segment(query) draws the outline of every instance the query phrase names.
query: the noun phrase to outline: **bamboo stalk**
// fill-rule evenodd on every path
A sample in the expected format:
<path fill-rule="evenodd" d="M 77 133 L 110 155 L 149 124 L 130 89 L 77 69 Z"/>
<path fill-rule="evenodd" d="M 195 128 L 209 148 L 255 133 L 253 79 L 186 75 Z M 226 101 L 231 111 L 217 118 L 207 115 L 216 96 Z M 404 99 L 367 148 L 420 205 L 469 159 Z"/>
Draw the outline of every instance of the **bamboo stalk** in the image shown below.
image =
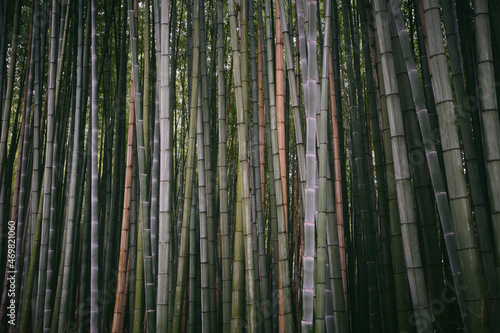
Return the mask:
<path fill-rule="evenodd" d="M 160 105 L 160 175 L 160 199 L 159 240 L 158 267 L 158 276 L 157 317 L 156 330 L 161 331 L 167 329 L 169 292 L 170 282 L 173 278 L 173 272 L 169 271 L 170 266 L 169 263 L 171 253 L 171 228 L 173 219 L 171 212 L 172 206 L 171 199 L 172 157 L 171 144 L 173 135 L 171 121 L 172 115 L 170 101 L 170 79 L 168 74 L 170 57 L 169 50 L 169 38 L 158 38 L 156 42 L 160 43 L 160 93 L 159 97 Z M 162 1 L 161 6 L 161 32 L 157 31 L 157 36 L 169 36 L 169 1 Z M 156 10 L 160 9 L 157 4 Z"/>
<path fill-rule="evenodd" d="M 9 129 L 10 118 L 13 94 L 14 76 L 17 66 L 13 66 L 16 62 L 18 43 L 18 37 L 19 23 L 21 4 L 21 0 L 16 0 L 14 10 L 13 26 L 11 48 L 12 49 L 9 69 L 7 73 L 7 78 L 5 98 L 0 102 L 3 102 L 3 111 L 1 115 L 2 117 L 2 123 L 0 131 L 0 178 L 2 177 L 5 170 L 7 151 L 7 141 Z"/>
<path fill-rule="evenodd" d="M 193 180 L 195 151 L 195 140 L 198 96 L 199 90 L 198 78 L 199 72 L 199 0 L 196 0 L 193 7 L 193 37 L 192 41 L 193 45 L 192 68 L 191 98 L 190 103 L 190 113 L 188 147 L 186 165 L 186 188 L 184 194 L 183 212 L 177 273 L 177 281 L 175 291 L 174 311 L 172 328 L 173 332 L 180 331 L 182 322 L 182 313 L 185 285 L 185 281 L 187 274 L 187 265 L 186 260 L 189 243 L 188 237 L 190 216 L 191 212 L 190 208 L 192 200 L 193 185 L 191 185 Z"/>
<path fill-rule="evenodd" d="M 500 184 L 500 180 L 498 176 L 500 173 L 500 125 L 498 111 L 498 103 L 495 88 L 495 81 L 493 64 L 489 17 L 488 14 L 488 5 L 487 1 L 477 0 L 474 3 L 474 11 L 476 46 L 476 56 L 478 83 L 478 95 L 480 104 L 481 124 L 486 164 L 487 181 L 495 246 L 495 255 L 497 266 L 497 272 L 500 272 L 500 262 L 499 258 L 500 252 L 500 231 L 497 226 L 500 224 L 500 196 L 496 190 Z"/>
<path fill-rule="evenodd" d="M 487 312 L 482 312 L 482 299 L 485 290 L 483 281 L 481 277 L 480 262 L 472 219 L 471 204 L 467 194 L 466 180 L 461 165 L 461 153 L 457 126 L 454 121 L 456 117 L 453 111 L 455 106 L 453 101 L 451 88 L 447 68 L 442 66 L 447 62 L 444 53 L 444 42 L 441 36 L 432 33 L 428 33 L 428 50 L 430 66 L 432 74 L 432 81 L 441 136 L 446 176 L 448 183 L 449 202 L 454 224 L 457 240 L 457 248 L 465 279 L 472 287 L 464 291 L 465 306 L 471 315 L 468 316 L 471 330 L 478 330 L 489 331 L 489 327 L 484 325 L 489 321 Z M 423 9 L 426 28 L 428 32 L 433 31 L 440 21 L 438 4 L 435 0 L 428 3 L 423 3 Z M 471 313 L 483 313 L 480 317 Z"/>
<path fill-rule="evenodd" d="M 98 303 L 99 297 L 98 276 L 99 272 L 98 261 L 98 227 L 98 194 L 97 161 L 97 149 L 98 127 L 97 119 L 98 107 L 97 103 L 98 99 L 97 74 L 97 33 L 96 29 L 97 23 L 97 15 L 96 0 L 91 0 L 91 39 L 92 43 L 91 70 L 92 85 L 91 102 L 91 194 L 91 245 L 90 296 L 90 313 L 91 311 L 90 328 L 90 332 L 98 332 L 98 318 L 99 314 Z"/>
<path fill-rule="evenodd" d="M 130 103 L 129 119 L 127 141 L 127 154 L 124 195 L 124 202 L 122 219 L 121 238 L 118 271 L 117 288 L 112 326 L 112 332 L 121 332 L 123 329 L 123 324 L 125 313 L 126 297 L 127 291 L 126 287 L 127 273 L 129 270 L 127 263 L 130 257 L 128 253 L 129 251 L 129 239 L 131 206 L 133 165 L 134 155 L 133 151 L 135 108 L 133 107 L 134 103 Z"/>
<path fill-rule="evenodd" d="M 57 17 L 57 9 L 56 2 L 53 0 L 51 13 L 52 21 L 50 30 L 49 59 L 49 67 L 47 101 L 47 133 L 44 172 L 44 189 L 42 215 L 42 226 L 40 252 L 39 269 L 38 290 L 36 306 L 35 326 L 35 330 L 40 331 L 43 329 L 43 314 L 47 276 L 50 219 L 52 174 L 52 164 L 54 157 L 54 146 L 55 128 L 56 124 L 54 119 L 55 109 L 56 72 L 57 68 L 56 61 L 57 41 L 56 37 Z"/>
<path fill-rule="evenodd" d="M 145 298 L 147 326 L 147 331 L 153 331 L 156 324 L 155 296 L 152 259 L 150 213 L 149 190 L 148 186 L 147 163 L 145 152 L 144 131 L 141 86 L 140 88 L 138 61 L 137 34 L 134 16 L 134 7 L 131 0 L 128 0 L 129 16 L 129 26 L 131 45 L 132 73 L 136 79 L 133 81 L 135 98 L 135 115 L 137 139 L 138 159 L 139 185 L 140 189 L 141 207 L 142 220 L 143 254 L 145 293 Z"/>
<path fill-rule="evenodd" d="M 79 157 L 81 153 L 79 150 L 80 144 L 80 119 L 82 91 L 82 82 L 83 60 L 82 56 L 83 46 L 83 1 L 80 0 L 78 6 L 79 6 L 78 15 L 78 29 L 77 82 L 76 96 L 75 123 L 74 127 L 75 129 L 73 145 L 72 168 L 70 184 L 70 190 L 68 206 L 67 222 L 67 228 L 66 247 L 64 259 L 64 268 L 62 282 L 61 304 L 59 316 L 59 322 L 52 322 L 53 328 L 57 325 L 59 333 L 66 331 L 66 327 L 68 315 L 67 310 L 69 299 L 68 286 L 69 288 L 69 272 L 71 268 L 71 260 L 73 252 L 73 237 L 75 233 L 76 207 L 76 199 L 77 181 L 79 165 Z"/>
<path fill-rule="evenodd" d="M 248 102 L 246 96 L 243 92 L 242 84 L 247 80 L 247 67 L 243 57 L 240 62 L 240 55 L 247 53 L 247 42 L 246 38 L 238 39 L 236 27 L 236 18 L 234 6 L 234 2 L 230 1 L 228 6 L 228 10 L 230 25 L 232 57 L 233 61 L 234 82 L 237 117 L 238 141 L 238 175 L 241 176 L 241 212 L 241 219 L 244 242 L 243 240 L 245 264 L 246 293 L 248 330 L 250 332 L 256 332 L 257 328 L 256 317 L 257 319 L 254 273 L 254 268 L 252 237 L 252 231 L 250 205 L 250 193 L 248 159 L 247 134 Z M 241 21 L 242 37 L 245 36 L 247 21 L 248 10 L 247 3 L 243 2 L 241 9 Z"/>
<path fill-rule="evenodd" d="M 231 309 L 231 261 L 229 237 L 228 202 L 227 158 L 226 127 L 226 107 L 225 105 L 226 99 L 224 59 L 225 49 L 224 20 L 223 22 L 223 4 L 222 0 L 217 0 L 218 44 L 218 56 L 217 60 L 218 74 L 218 128 L 219 126 L 218 139 L 219 150 L 218 159 L 219 193 L 219 211 L 221 242 L 222 285 L 222 331 L 226 333 L 230 331 Z"/>

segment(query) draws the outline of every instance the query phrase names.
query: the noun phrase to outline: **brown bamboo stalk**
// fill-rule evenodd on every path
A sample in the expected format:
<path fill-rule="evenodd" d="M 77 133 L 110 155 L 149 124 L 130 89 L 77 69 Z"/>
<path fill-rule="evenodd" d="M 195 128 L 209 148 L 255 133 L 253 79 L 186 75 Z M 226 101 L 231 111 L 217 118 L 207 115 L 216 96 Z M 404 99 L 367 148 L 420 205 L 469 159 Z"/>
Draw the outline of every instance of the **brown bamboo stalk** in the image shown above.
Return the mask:
<path fill-rule="evenodd" d="M 130 110 L 129 117 L 128 133 L 127 152 L 125 183 L 123 212 L 120 251 L 118 272 L 117 287 L 112 327 L 112 333 L 118 333 L 123 331 L 123 322 L 127 297 L 127 278 L 126 274 L 127 270 L 128 246 L 129 221 L 131 201 L 132 176 L 133 154 L 134 121 L 135 119 L 135 104 L 132 99 L 134 99 L 134 87 L 131 83 L 131 101 L 129 105 Z"/>
<path fill-rule="evenodd" d="M 329 85 L 332 126 L 332 139 L 334 155 L 334 175 L 335 197 L 336 212 L 339 248 L 341 263 L 343 287 L 344 292 L 345 306 L 346 310 L 348 309 L 347 302 L 348 298 L 347 291 L 347 275 L 345 249 L 344 228 L 343 205 L 342 191 L 341 168 L 340 159 L 339 142 L 337 122 L 336 106 L 333 69 L 332 52 L 330 48 L 329 59 Z"/>

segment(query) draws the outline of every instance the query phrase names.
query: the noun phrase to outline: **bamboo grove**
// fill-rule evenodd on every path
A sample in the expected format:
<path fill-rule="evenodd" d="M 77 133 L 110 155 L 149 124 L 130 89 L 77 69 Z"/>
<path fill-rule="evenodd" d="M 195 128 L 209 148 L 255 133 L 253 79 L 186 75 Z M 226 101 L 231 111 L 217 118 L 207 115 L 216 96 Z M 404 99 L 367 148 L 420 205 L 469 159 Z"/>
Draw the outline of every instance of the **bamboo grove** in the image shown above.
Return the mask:
<path fill-rule="evenodd" d="M 227 0 L 17 0 L 0 2 L 0 273 L 3 282 L 0 306 L 0 332 L 459 332 L 500 332 L 500 186 L 500 127 L 498 101 L 500 94 L 500 6 L 496 0 L 451 1 L 445 0 Z"/>

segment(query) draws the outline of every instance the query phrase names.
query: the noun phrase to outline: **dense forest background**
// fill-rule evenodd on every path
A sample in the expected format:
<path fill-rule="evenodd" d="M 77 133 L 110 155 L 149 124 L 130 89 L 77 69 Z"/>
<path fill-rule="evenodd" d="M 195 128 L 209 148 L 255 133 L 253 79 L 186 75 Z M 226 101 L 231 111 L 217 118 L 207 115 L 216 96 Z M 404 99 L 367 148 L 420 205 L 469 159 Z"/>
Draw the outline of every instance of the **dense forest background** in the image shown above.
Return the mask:
<path fill-rule="evenodd" d="M 0 305 L 0 332 L 258 332 L 500 332 L 500 126 L 498 106 L 500 83 L 500 3 L 495 0 L 454 1 L 450 0 L 227 0 L 108 0 L 4 0 L 0 2 L 0 271 L 3 283 Z"/>

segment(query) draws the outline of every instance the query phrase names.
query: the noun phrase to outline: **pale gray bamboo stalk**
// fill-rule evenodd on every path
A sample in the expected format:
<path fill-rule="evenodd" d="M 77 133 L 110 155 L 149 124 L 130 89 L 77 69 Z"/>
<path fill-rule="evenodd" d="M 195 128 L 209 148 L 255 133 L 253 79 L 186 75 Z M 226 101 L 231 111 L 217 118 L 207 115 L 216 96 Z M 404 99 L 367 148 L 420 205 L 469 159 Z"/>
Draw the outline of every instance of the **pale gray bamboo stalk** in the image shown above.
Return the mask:
<path fill-rule="evenodd" d="M 216 303 L 215 275 L 216 273 L 215 266 L 216 248 L 215 239 L 214 214 L 213 210 L 214 206 L 214 173 L 212 169 L 212 162 L 210 117 L 211 107 L 209 103 L 211 86 L 209 87 L 210 81 L 207 65 L 207 36 L 205 18 L 205 1 L 201 1 L 201 6 L 200 11 L 204 14 L 200 16 L 200 64 L 201 86 L 201 101 L 203 130 L 204 160 L 206 208 L 207 238 L 207 277 L 208 289 L 208 299 L 209 305 L 208 310 L 210 313 L 210 330 L 214 332 L 217 328 Z M 201 273 L 202 277 L 201 281 L 203 286 L 204 281 L 202 269 Z M 204 200 L 199 200 L 200 203 Z"/>
<path fill-rule="evenodd" d="M 261 166 L 259 146 L 259 125 L 258 121 L 259 115 L 258 98 L 256 49 L 255 28 L 254 20 L 251 18 L 249 23 L 250 27 L 251 69 L 252 81 L 252 118 L 253 122 L 252 141 L 252 163 L 253 171 L 252 175 L 254 192 L 254 200 L 252 204 L 255 208 L 254 218 L 255 222 L 254 233 L 253 237 L 257 247 L 253 250 L 257 252 L 257 257 L 254 261 L 259 268 L 260 275 L 256 273 L 256 283 L 259 287 L 259 291 L 261 295 L 257 294 L 261 302 L 260 306 L 264 322 L 263 327 L 263 332 L 272 332 L 271 317 L 269 302 L 269 283 L 268 276 L 267 257 L 265 251 L 265 239 L 258 236 L 263 235 L 264 225 L 263 210 L 262 206 L 263 198 L 261 183 Z M 249 18 L 254 17 L 253 2 L 249 2 Z"/>
<path fill-rule="evenodd" d="M 185 282 L 187 275 L 188 267 L 189 227 L 193 187 L 192 185 L 194 170 L 196 131 L 197 105 L 199 88 L 198 80 L 199 72 L 199 0 L 195 0 L 193 8 L 193 31 L 192 48 L 193 52 L 192 63 L 192 76 L 190 109 L 189 132 L 186 165 L 186 186 L 184 196 L 182 221 L 177 274 L 177 280 L 175 292 L 174 309 L 172 328 L 174 332 L 180 331 L 182 324 L 182 311 L 184 299 L 185 286 Z"/>
<path fill-rule="evenodd" d="M 411 51 L 408 34 L 402 18 L 402 14 L 399 4 L 396 0 L 391 0 L 392 11 L 395 18 L 396 27 L 398 31 L 399 39 L 406 62 L 407 69 L 421 131 L 425 150 L 427 163 L 429 167 L 431 181 L 432 181 L 445 242 L 455 285 L 459 286 L 461 274 L 454 229 L 453 231 L 452 217 L 448 201 L 448 196 L 445 186 L 445 182 L 439 161 L 433 137 L 432 138 L 431 127 L 428 112 L 425 105 L 425 100 L 420 85 L 420 79 L 416 69 L 415 60 Z M 462 317 L 462 324 L 465 329 L 468 330 L 467 316 L 467 312 L 464 306 L 462 291 L 456 287 L 456 294 Z"/>
<path fill-rule="evenodd" d="M 441 137 L 446 178 L 448 182 L 449 203 L 453 219 L 459 257 L 462 266 L 464 279 L 469 287 L 464 290 L 465 307 L 468 311 L 469 324 L 472 331 L 478 331 L 489 332 L 489 318 L 488 311 L 483 311 L 483 302 L 485 287 L 482 275 L 479 254 L 473 221 L 471 205 L 468 195 L 466 179 L 463 171 L 462 156 L 456 119 L 455 109 L 446 58 L 443 38 L 440 32 L 441 22 L 438 1 L 433 0 L 422 2 L 423 6 L 425 25 L 427 32 L 428 55 L 432 74 L 431 78 L 433 87 Z"/>
<path fill-rule="evenodd" d="M 128 0 L 129 18 L 129 30 L 131 45 L 131 52 L 132 68 L 135 99 L 135 113 L 137 139 L 139 183 L 141 203 L 143 248 L 143 254 L 145 297 L 147 328 L 148 332 L 153 331 L 156 324 L 156 307 L 152 261 L 151 251 L 151 238 L 150 211 L 148 174 L 146 173 L 147 167 L 147 161 L 145 153 L 145 144 L 150 144 L 144 142 L 144 129 L 142 103 L 142 98 L 139 75 L 137 36 L 136 25 L 134 15 L 134 7 L 132 0 Z"/>
<path fill-rule="evenodd" d="M 57 5 L 56 0 L 52 0 L 52 5 L 49 52 L 49 67 L 47 96 L 47 133 L 45 159 L 44 174 L 44 188 L 42 214 L 42 225 L 39 266 L 38 289 L 36 305 L 35 330 L 39 332 L 43 329 L 43 314 L 47 273 L 47 268 L 50 214 L 52 175 L 53 147 L 55 131 L 55 122 L 54 118 L 55 108 L 56 68 L 56 63 L 57 41 L 56 35 L 57 19 Z"/>
<path fill-rule="evenodd" d="M 78 31 L 77 62 L 77 82 L 75 108 L 75 123 L 74 128 L 72 166 L 69 195 L 68 210 L 66 215 L 67 231 L 65 242 L 66 246 L 64 260 L 64 265 L 62 277 L 62 283 L 61 304 L 58 324 L 55 322 L 51 323 L 55 328 L 56 324 L 59 332 L 65 332 L 68 314 L 66 311 L 68 306 L 69 298 L 69 294 L 68 289 L 70 281 L 69 280 L 70 276 L 69 271 L 71 267 L 71 260 L 73 253 L 73 238 L 75 225 L 76 211 L 76 203 L 75 201 L 76 195 L 79 165 L 79 158 L 81 153 L 79 149 L 80 145 L 80 119 L 82 91 L 81 86 L 82 82 L 83 50 L 83 1 L 79 0 L 78 17 Z"/>
<path fill-rule="evenodd" d="M 228 206 L 228 190 L 227 167 L 226 118 L 226 106 L 225 71 L 224 61 L 225 57 L 225 44 L 226 38 L 224 33 L 223 0 L 217 0 L 218 44 L 218 56 L 217 60 L 218 74 L 218 125 L 219 129 L 218 134 L 218 148 L 219 152 L 218 157 L 219 193 L 219 212 L 221 240 L 222 284 L 222 332 L 227 333 L 230 331 L 231 310 L 231 269 L 230 236 Z"/>
<path fill-rule="evenodd" d="M 160 104 L 160 183 L 159 209 L 160 213 L 159 226 L 158 271 L 157 318 L 156 327 L 157 331 L 162 331 L 167 328 L 168 316 L 168 305 L 169 281 L 173 272 L 169 272 L 169 259 L 171 247 L 171 242 L 172 210 L 171 198 L 172 156 L 171 143 L 172 145 L 170 94 L 169 62 L 170 58 L 169 49 L 169 25 L 170 21 L 169 12 L 169 0 L 163 0 L 161 4 L 161 33 L 158 31 L 157 43 L 160 43 L 160 51 L 161 55 L 159 72 L 160 86 L 159 100 Z"/>
<path fill-rule="evenodd" d="M 271 33 L 270 10 L 269 0 L 265 0 L 265 32 L 267 59 L 267 71 L 269 107 L 271 138 L 273 173 L 275 194 L 277 211 L 278 241 L 278 268 L 279 272 L 275 272 L 279 277 L 278 281 L 279 311 L 280 315 L 279 324 L 280 331 L 292 332 L 294 328 L 292 314 L 291 297 L 288 256 L 288 244 L 286 230 L 286 224 L 283 197 L 283 190 L 281 177 L 278 141 L 276 111 L 276 95 L 273 56 L 273 45 Z"/>
<path fill-rule="evenodd" d="M 99 260 L 98 256 L 99 254 L 98 245 L 99 241 L 98 200 L 98 173 L 97 157 L 98 121 L 98 103 L 97 52 L 97 11 L 96 0 L 91 0 L 91 47 L 92 51 L 91 60 L 91 80 L 92 84 L 91 101 L 91 138 L 90 142 L 91 146 L 91 184 L 86 184 L 91 186 L 91 247 L 90 251 L 91 255 L 90 288 L 90 333 L 98 332 L 99 326 L 98 318 L 99 314 L 98 302 L 99 298 L 99 288 L 98 281 L 99 269 L 98 264 Z"/>

